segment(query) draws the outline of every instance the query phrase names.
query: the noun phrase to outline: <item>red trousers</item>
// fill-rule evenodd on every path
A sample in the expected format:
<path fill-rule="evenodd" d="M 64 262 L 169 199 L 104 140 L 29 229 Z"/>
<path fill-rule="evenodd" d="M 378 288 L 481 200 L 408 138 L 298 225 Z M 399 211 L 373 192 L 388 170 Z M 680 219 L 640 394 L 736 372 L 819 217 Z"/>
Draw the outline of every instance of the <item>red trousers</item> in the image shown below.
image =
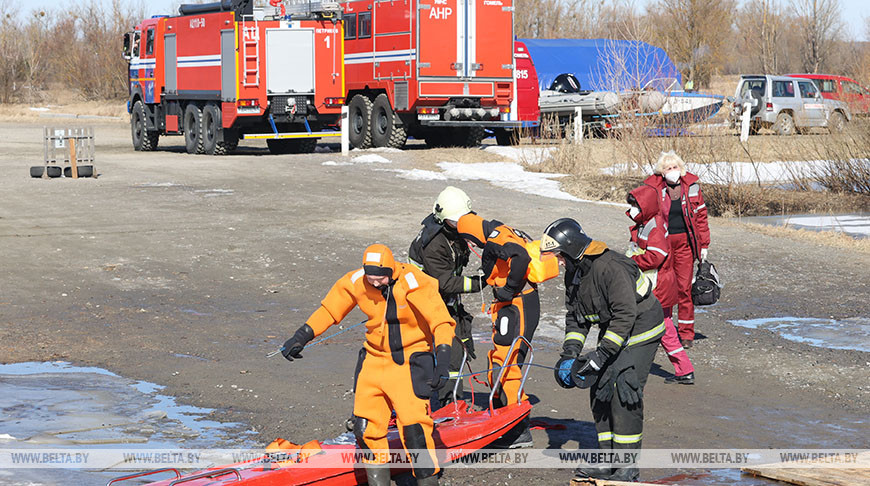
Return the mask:
<path fill-rule="evenodd" d="M 689 242 L 687 233 L 669 234 L 668 241 L 670 243 L 678 292 L 678 307 L 677 316 L 678 332 L 680 340 L 694 340 L 694 308 L 691 294 L 694 272 L 694 264 L 695 260 Z"/>

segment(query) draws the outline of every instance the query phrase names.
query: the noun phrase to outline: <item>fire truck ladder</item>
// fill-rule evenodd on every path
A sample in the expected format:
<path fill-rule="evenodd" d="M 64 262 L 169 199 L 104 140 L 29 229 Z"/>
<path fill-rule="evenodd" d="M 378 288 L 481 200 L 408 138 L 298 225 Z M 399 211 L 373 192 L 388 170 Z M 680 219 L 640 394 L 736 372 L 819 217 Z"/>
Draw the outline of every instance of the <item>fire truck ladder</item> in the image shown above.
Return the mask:
<path fill-rule="evenodd" d="M 248 87 L 258 86 L 260 82 L 260 63 L 259 48 L 260 32 L 256 18 L 246 22 L 243 16 L 242 23 L 242 55 L 243 73 L 242 80 L 243 86 Z M 253 26 L 250 25 L 252 20 Z"/>

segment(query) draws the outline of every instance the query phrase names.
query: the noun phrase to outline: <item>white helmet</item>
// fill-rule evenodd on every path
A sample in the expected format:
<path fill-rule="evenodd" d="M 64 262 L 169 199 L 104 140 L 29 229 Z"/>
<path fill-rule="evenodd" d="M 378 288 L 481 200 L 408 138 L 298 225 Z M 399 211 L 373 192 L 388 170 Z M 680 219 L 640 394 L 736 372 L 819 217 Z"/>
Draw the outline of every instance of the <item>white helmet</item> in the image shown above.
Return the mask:
<path fill-rule="evenodd" d="M 458 221 L 460 217 L 471 212 L 471 201 L 465 192 L 460 189 L 453 186 L 447 186 L 439 195 L 434 206 L 433 211 L 435 218 L 438 223 L 443 223 L 445 220 Z"/>

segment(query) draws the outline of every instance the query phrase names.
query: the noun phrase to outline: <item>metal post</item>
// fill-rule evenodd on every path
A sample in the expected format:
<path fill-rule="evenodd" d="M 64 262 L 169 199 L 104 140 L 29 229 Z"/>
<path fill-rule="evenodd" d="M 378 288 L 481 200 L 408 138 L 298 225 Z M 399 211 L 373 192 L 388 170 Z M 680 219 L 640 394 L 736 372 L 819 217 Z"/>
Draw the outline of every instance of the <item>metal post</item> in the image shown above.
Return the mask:
<path fill-rule="evenodd" d="M 752 103 L 748 101 L 743 104 L 743 110 L 741 124 L 741 128 L 740 141 L 745 143 L 748 139 L 749 135 L 750 119 L 750 115 L 752 107 Z"/>
<path fill-rule="evenodd" d="M 573 142 L 576 144 L 581 144 L 583 141 L 583 127 L 582 112 L 582 108 L 578 106 L 579 107 L 575 107 L 575 113 L 573 127 L 573 131 L 574 137 Z"/>
<path fill-rule="evenodd" d="M 343 156 L 349 156 L 349 109 L 347 105 L 343 105 L 341 108 L 341 152 Z"/>

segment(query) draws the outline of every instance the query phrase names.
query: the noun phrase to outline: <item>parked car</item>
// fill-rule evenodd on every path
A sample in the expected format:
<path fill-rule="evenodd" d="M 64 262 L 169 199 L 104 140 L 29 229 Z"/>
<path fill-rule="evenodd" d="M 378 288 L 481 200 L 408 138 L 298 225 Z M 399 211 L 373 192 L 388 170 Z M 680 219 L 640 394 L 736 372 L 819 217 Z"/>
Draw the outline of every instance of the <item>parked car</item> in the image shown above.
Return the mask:
<path fill-rule="evenodd" d="M 729 116 L 732 126 L 739 126 L 745 101 L 751 102 L 750 121 L 750 133 L 755 134 L 762 128 L 773 129 L 778 135 L 791 135 L 796 132 L 803 133 L 813 127 L 827 128 L 832 132 L 840 132 L 852 117 L 849 107 L 841 101 L 823 98 L 818 87 L 812 79 L 787 76 L 759 75 L 742 75 L 733 98 L 728 98 L 735 103 Z"/>
<path fill-rule="evenodd" d="M 861 115 L 865 116 L 870 115 L 870 90 L 863 87 L 853 79 L 844 76 L 823 74 L 790 74 L 790 76 L 811 79 L 815 80 L 820 89 L 821 93 L 824 98 L 843 101 L 847 104 L 854 115 Z"/>

